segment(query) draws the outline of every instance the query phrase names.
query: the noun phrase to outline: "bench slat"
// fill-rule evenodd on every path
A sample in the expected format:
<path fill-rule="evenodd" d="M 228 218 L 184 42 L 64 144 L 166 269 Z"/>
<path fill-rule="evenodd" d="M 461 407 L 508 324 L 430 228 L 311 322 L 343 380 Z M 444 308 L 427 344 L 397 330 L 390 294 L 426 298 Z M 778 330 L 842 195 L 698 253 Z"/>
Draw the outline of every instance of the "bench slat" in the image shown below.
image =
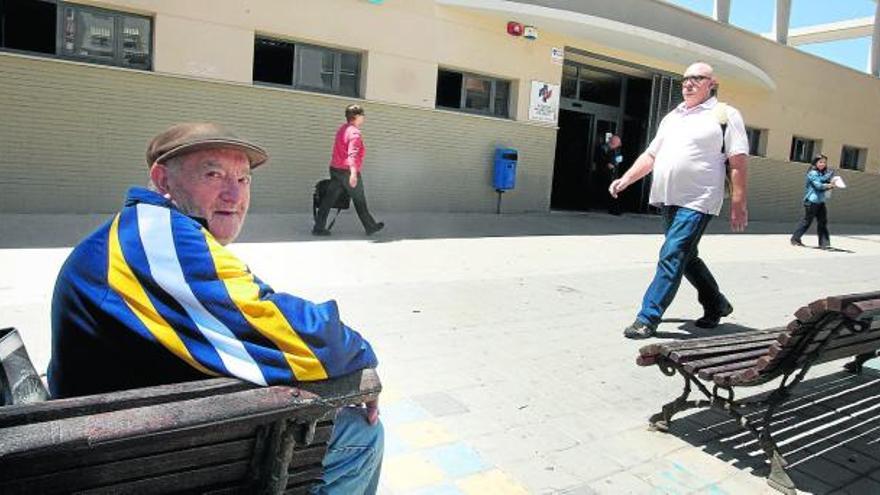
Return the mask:
<path fill-rule="evenodd" d="M 254 443 L 253 438 L 176 451 L 129 460 L 91 465 L 86 467 L 60 471 L 33 477 L 19 478 L 9 483 L 0 483 L 0 493 L 13 492 L 23 492 L 29 490 L 33 493 L 53 493 L 78 491 L 102 486 L 108 484 L 158 476 L 169 473 L 207 465 L 220 464 L 245 460 L 250 460 Z"/>
<path fill-rule="evenodd" d="M 639 351 L 641 356 L 663 355 L 665 356 L 676 350 L 701 348 L 743 342 L 744 334 L 752 335 L 767 334 L 777 334 L 787 327 L 777 327 L 740 333 L 728 334 L 718 336 L 669 342 L 662 342 L 648 345 L 641 347 Z"/>
<path fill-rule="evenodd" d="M 734 371 L 751 368 L 755 365 L 756 361 L 755 359 L 744 359 L 746 360 L 727 364 L 721 366 L 706 368 L 699 371 L 698 375 L 702 380 L 712 381 L 715 374 L 717 373 Z"/>
<path fill-rule="evenodd" d="M 225 484 L 233 483 L 245 477 L 249 468 L 250 460 L 224 464 L 170 474 L 154 478 L 139 480 L 127 483 L 115 484 L 80 492 L 80 495 L 109 495 L 128 494 L 147 495 L 183 492 L 206 486 L 221 486 Z"/>
<path fill-rule="evenodd" d="M 721 365 L 750 359 L 753 360 L 765 354 L 766 352 L 766 346 L 759 349 L 743 352 L 688 362 L 684 367 L 689 373 L 693 373 L 704 368 L 713 367 Z"/>
<path fill-rule="evenodd" d="M 179 383 L 87 396 L 12 406 L 0 407 L 0 428 L 4 428 L 24 424 L 42 422 L 65 418 L 147 406 L 151 405 L 235 392 L 255 387 L 240 380 L 225 378 L 217 378 L 189 382 Z"/>
<path fill-rule="evenodd" d="M 758 349 L 766 350 L 770 344 L 776 341 L 776 336 L 771 334 L 764 336 L 759 340 L 749 342 L 740 344 L 729 344 L 715 347 L 679 350 L 671 353 L 668 357 L 674 362 L 681 363 L 703 356 L 707 357 L 711 357 L 723 354 L 732 354 L 750 351 Z"/>

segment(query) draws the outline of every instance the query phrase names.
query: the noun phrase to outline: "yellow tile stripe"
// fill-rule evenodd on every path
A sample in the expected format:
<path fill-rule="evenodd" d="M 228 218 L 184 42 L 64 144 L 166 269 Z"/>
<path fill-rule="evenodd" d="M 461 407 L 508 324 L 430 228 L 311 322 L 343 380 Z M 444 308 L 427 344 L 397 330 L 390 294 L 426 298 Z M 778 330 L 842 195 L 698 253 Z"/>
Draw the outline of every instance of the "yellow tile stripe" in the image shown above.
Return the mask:
<path fill-rule="evenodd" d="M 109 232 L 108 267 L 108 284 L 123 300 L 130 309 L 160 343 L 175 355 L 182 359 L 191 366 L 208 375 L 217 376 L 218 374 L 208 369 L 195 360 L 178 335 L 171 326 L 159 313 L 153 305 L 144 289 L 125 260 L 122 251 L 118 235 L 119 214 L 114 218 Z"/>
<path fill-rule="evenodd" d="M 259 286 L 255 283 L 253 275 L 248 271 L 246 265 L 217 242 L 209 232 L 203 229 L 204 234 L 219 278 L 224 284 L 233 302 L 241 313 L 254 328 L 271 341 L 283 352 L 286 361 L 297 379 L 302 381 L 325 380 L 328 376 L 321 362 L 290 324 L 283 314 L 273 302 L 259 299 Z"/>

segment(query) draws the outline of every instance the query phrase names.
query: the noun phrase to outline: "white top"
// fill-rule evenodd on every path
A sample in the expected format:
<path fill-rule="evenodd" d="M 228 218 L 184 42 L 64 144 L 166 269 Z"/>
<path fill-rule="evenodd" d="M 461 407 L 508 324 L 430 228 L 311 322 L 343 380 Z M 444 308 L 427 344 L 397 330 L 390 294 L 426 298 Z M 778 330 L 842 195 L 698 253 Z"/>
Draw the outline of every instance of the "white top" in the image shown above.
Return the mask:
<path fill-rule="evenodd" d="M 699 105 L 688 110 L 683 102 L 663 118 L 656 135 L 646 151 L 655 158 L 649 203 L 653 205 L 679 206 L 714 215 L 719 214 L 723 200 L 725 175 L 725 157 L 722 153 L 722 138 L 721 125 L 713 109 L 719 102 L 713 97 Z M 727 157 L 748 153 L 749 145 L 742 116 L 738 110 L 726 105 L 727 125 L 724 141 Z"/>

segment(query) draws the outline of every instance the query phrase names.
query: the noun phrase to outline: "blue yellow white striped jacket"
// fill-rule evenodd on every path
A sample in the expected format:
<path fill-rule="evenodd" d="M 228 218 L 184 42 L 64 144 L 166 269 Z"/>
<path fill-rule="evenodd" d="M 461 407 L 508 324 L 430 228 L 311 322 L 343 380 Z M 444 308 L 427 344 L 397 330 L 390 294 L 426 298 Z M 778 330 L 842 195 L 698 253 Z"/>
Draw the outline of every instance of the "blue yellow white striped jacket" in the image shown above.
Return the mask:
<path fill-rule="evenodd" d="M 277 293 L 250 272 L 247 266 L 217 242 L 199 221 L 183 214 L 161 195 L 143 188 L 131 188 L 122 211 L 77 246 L 66 261 L 58 277 L 52 303 L 52 357 L 48 372 L 52 397 L 66 397 L 197 379 L 210 375 L 234 376 L 260 385 L 284 384 L 335 377 L 378 364 L 370 344 L 340 321 L 335 302 L 316 304 L 285 293 Z"/>

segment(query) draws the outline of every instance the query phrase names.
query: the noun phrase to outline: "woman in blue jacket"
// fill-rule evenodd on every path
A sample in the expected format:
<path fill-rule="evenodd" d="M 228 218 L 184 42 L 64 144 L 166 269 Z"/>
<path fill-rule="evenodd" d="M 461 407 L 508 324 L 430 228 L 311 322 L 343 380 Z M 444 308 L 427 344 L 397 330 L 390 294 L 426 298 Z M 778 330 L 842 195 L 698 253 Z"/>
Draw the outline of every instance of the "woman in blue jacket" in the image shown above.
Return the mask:
<path fill-rule="evenodd" d="M 813 158 L 811 166 L 806 175 L 804 201 L 805 215 L 795 231 L 791 237 L 791 245 L 802 246 L 801 238 L 810 226 L 814 218 L 817 220 L 817 231 L 820 249 L 830 249 L 830 237 L 827 224 L 826 192 L 834 187 L 831 181 L 834 176 L 833 171 L 827 168 L 827 157 L 820 154 Z"/>

